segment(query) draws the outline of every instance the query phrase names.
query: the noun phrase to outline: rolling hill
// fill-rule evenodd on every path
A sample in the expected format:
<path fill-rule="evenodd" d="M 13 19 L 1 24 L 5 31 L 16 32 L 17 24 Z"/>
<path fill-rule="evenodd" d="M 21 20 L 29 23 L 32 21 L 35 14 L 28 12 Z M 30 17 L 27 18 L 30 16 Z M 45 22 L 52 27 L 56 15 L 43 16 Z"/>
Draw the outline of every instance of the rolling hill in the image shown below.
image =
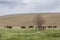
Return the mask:
<path fill-rule="evenodd" d="M 36 19 L 37 21 L 37 14 L 38 14 L 44 18 L 45 22 L 43 25 L 48 26 L 49 25 L 53 25 L 60 26 L 60 13 L 28 13 L 30 14 L 27 13 L 25 14 L 14 14 L 2 16 L 0 16 L 0 26 L 8 26 L 6 25 L 15 26 L 32 26 L 30 25 L 35 26 L 37 26 Z"/>

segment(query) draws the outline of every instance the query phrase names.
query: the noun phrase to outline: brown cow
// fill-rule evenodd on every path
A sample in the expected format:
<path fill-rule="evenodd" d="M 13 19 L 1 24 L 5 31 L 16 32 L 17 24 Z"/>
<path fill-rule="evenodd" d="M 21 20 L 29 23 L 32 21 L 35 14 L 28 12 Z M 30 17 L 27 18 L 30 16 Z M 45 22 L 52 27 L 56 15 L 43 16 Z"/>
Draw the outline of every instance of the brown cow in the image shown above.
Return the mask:
<path fill-rule="evenodd" d="M 7 28 L 11 29 L 13 27 L 11 26 L 7 26 L 3 28 Z"/>
<path fill-rule="evenodd" d="M 33 28 L 35 26 L 29 26 L 29 28 Z"/>
<path fill-rule="evenodd" d="M 21 28 L 27 28 L 25 26 L 21 26 Z"/>
<path fill-rule="evenodd" d="M 52 26 L 48 26 L 48 28 L 52 28 Z"/>
<path fill-rule="evenodd" d="M 44 26 L 42 26 L 42 30 L 46 29 L 46 27 Z M 38 27 L 35 27 L 35 29 L 38 29 Z"/>
<path fill-rule="evenodd" d="M 45 25 L 44 27 L 43 25 L 43 29 L 46 29 Z"/>
<path fill-rule="evenodd" d="M 53 28 L 57 28 L 57 26 L 53 26 Z"/>

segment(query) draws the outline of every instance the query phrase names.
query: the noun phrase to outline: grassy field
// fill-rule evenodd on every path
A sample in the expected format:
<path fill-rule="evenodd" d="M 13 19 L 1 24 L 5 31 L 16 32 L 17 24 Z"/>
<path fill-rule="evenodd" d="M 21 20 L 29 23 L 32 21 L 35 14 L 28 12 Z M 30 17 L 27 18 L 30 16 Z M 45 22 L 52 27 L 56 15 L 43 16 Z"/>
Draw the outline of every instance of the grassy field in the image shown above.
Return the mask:
<path fill-rule="evenodd" d="M 36 29 L 0 29 L 0 40 L 60 40 L 60 29 L 50 29 L 40 30 L 40 31 Z"/>

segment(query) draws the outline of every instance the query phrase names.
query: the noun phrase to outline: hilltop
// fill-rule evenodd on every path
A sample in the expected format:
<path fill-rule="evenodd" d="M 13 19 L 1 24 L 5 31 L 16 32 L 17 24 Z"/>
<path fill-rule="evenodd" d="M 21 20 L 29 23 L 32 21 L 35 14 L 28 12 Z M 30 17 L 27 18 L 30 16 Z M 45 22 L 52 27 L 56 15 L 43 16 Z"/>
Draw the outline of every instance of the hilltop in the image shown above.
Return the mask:
<path fill-rule="evenodd" d="M 35 21 L 36 19 L 37 13 L 32 13 L 30 14 L 14 14 L 10 15 L 0 16 L 0 26 L 5 26 L 9 25 L 14 26 L 31 26 L 29 25 L 36 26 L 37 25 Z M 60 14 L 58 13 L 49 13 L 51 14 L 47 13 L 39 13 L 39 15 L 43 16 L 43 17 L 45 21 L 44 25 L 48 26 L 49 25 L 55 25 L 60 26 Z"/>

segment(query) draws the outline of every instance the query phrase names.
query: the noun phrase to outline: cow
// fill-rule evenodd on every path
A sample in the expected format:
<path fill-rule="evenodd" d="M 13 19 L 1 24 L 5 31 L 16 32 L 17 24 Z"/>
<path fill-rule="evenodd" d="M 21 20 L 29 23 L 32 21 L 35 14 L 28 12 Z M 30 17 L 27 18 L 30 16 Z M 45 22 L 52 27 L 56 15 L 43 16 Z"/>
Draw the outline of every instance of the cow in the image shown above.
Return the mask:
<path fill-rule="evenodd" d="M 43 29 L 46 29 L 45 25 L 44 27 L 43 25 Z"/>
<path fill-rule="evenodd" d="M 42 30 L 46 29 L 46 27 L 44 26 L 42 26 Z M 38 27 L 35 27 L 35 29 L 38 29 Z"/>
<path fill-rule="evenodd" d="M 7 26 L 3 28 L 7 28 L 11 29 L 13 27 L 11 26 Z"/>
<path fill-rule="evenodd" d="M 52 28 L 52 26 L 48 26 L 48 28 Z"/>
<path fill-rule="evenodd" d="M 53 28 L 57 28 L 57 26 L 53 26 Z"/>
<path fill-rule="evenodd" d="M 25 26 L 21 26 L 21 28 L 27 28 Z"/>
<path fill-rule="evenodd" d="M 29 26 L 29 28 L 33 28 L 35 26 Z"/>

